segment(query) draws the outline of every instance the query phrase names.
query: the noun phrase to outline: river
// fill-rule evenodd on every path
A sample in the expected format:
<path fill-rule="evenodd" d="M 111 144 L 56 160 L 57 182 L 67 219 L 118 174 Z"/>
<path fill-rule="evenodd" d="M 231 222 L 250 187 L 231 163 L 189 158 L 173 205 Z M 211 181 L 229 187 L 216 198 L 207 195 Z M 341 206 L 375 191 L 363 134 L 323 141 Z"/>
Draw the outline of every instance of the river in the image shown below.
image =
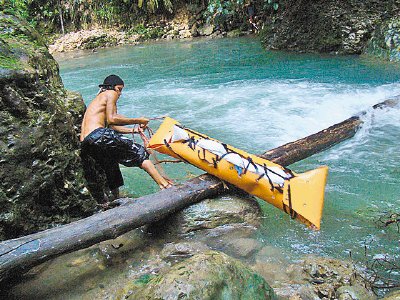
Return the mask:
<path fill-rule="evenodd" d="M 320 231 L 311 231 L 270 205 L 262 205 L 264 216 L 262 226 L 257 232 L 257 238 L 263 242 L 282 249 L 292 258 L 309 253 L 338 258 L 352 258 L 361 262 L 384 256 L 398 262 L 400 258 L 400 235 L 395 224 L 387 227 L 380 226 L 379 218 L 390 212 L 400 213 L 400 152 L 398 146 L 400 135 L 399 108 L 372 111 L 371 106 L 390 97 L 400 95 L 400 65 L 371 60 L 363 57 L 304 54 L 264 50 L 257 39 L 251 38 L 216 39 L 144 44 L 132 47 L 126 46 L 89 52 L 58 55 L 62 79 L 67 89 L 81 92 L 87 104 L 95 97 L 100 83 L 108 74 L 117 74 L 125 80 L 125 87 L 118 103 L 118 111 L 124 115 L 154 117 L 168 115 L 190 128 L 252 153 L 259 153 L 319 131 L 365 110 L 364 125 L 355 137 L 328 150 L 290 166 L 295 172 L 302 172 L 324 164 L 330 167 L 326 191 L 324 213 Z M 141 170 L 124 168 L 123 172 L 126 182 L 125 191 L 134 196 L 155 192 L 158 187 Z M 189 174 L 203 173 L 187 165 L 175 164 L 165 168 L 176 181 L 185 180 Z M 158 123 L 152 121 L 151 126 L 156 130 Z"/>

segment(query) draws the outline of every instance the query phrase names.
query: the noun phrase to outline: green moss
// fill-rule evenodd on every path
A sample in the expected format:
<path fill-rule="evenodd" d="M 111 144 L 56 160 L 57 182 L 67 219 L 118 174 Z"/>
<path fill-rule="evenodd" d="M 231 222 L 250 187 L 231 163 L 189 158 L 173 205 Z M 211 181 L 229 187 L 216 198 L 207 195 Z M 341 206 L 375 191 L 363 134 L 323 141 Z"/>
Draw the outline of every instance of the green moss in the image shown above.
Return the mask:
<path fill-rule="evenodd" d="M 117 299 L 168 299 L 166 298 L 192 299 L 276 299 L 275 295 L 272 289 L 264 279 L 240 262 L 222 253 L 213 251 L 210 251 L 205 253 L 196 255 L 176 265 L 169 269 L 154 276 L 142 276 L 139 280 L 141 284 L 137 281 L 130 283 L 123 289 L 117 293 Z"/>
<path fill-rule="evenodd" d="M 19 59 L 14 58 L 16 57 L 11 57 L 5 56 L 0 53 L 0 68 L 15 70 L 19 69 L 23 66 L 22 65 Z"/>
<path fill-rule="evenodd" d="M 159 38 L 165 33 L 163 28 L 159 27 L 150 27 L 152 28 L 145 27 L 143 24 L 139 24 L 135 26 L 128 31 L 128 35 L 140 35 L 144 40 L 153 39 Z"/>
<path fill-rule="evenodd" d="M 152 279 L 156 276 L 154 275 L 149 274 L 145 274 L 143 275 L 138 279 L 134 282 L 134 284 L 141 285 L 145 285 L 149 283 L 151 279 Z"/>

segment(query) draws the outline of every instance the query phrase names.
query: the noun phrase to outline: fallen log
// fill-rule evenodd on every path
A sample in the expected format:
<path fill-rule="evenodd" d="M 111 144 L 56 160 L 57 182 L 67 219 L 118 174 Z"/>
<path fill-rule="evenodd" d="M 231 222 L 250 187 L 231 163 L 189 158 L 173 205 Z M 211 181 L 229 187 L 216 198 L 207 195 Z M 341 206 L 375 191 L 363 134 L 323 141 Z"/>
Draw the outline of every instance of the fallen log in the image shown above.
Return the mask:
<path fill-rule="evenodd" d="M 312 155 L 323 151 L 337 144 L 354 136 L 363 122 L 362 117 L 368 112 L 364 111 L 363 112 L 319 132 L 293 142 L 288 143 L 279 147 L 266 152 L 259 156 L 271 160 L 281 165 L 289 165 L 295 162 L 299 161 Z M 377 109 L 390 108 L 394 107 L 400 103 L 400 94 L 399 96 L 391 98 L 372 106 L 372 109 Z"/>
<path fill-rule="evenodd" d="M 154 194 L 145 196 L 135 199 L 126 199 L 125 204 L 72 223 L 11 240 L 0 242 L 0 282 L 4 284 L 10 278 L 20 275 L 34 266 L 60 255 L 88 247 L 102 241 L 115 238 L 122 234 L 146 224 L 158 221 L 169 215 L 203 199 L 213 197 L 224 192 L 225 186 L 220 180 L 210 175 L 204 174 L 182 184 Z M 362 113 L 300 140 L 287 144 L 266 152 L 260 156 L 286 166 L 322 151 L 353 136 L 362 123 L 361 117 Z M 393 107 L 399 103 L 400 96 L 377 104 L 373 108 Z"/>

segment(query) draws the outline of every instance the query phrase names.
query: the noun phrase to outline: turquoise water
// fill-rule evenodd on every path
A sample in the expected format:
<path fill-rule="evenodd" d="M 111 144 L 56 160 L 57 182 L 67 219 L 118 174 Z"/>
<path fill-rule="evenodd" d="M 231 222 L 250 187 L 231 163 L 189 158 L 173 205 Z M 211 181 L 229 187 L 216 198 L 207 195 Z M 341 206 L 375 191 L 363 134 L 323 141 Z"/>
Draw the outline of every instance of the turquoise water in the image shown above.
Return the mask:
<path fill-rule="evenodd" d="M 312 253 L 342 258 L 351 256 L 360 262 L 383 254 L 399 262 L 400 236 L 395 225 L 387 227 L 378 226 L 378 218 L 387 212 L 400 212 L 400 153 L 398 149 L 400 134 L 399 108 L 371 112 L 371 106 L 393 96 L 400 95 L 400 66 L 353 56 L 340 57 L 265 51 L 256 39 L 249 38 L 208 40 L 146 44 L 133 47 L 127 46 L 103 50 L 62 55 L 58 57 L 62 77 L 66 88 L 81 92 L 87 104 L 96 95 L 99 83 L 108 75 L 114 73 L 120 75 L 125 81 L 125 88 L 118 104 L 119 113 L 131 116 L 143 116 L 152 117 L 168 115 L 181 121 L 184 125 L 252 153 L 259 153 L 316 132 L 348 118 L 363 110 L 369 111 L 364 117 L 365 124 L 355 137 L 328 150 L 291 166 L 294 171 L 300 172 L 327 164 L 330 168 L 321 232 L 309 230 L 271 206 L 263 205 L 265 215 L 263 225 L 257 232 L 258 238 L 268 244 L 283 248 L 295 257 L 300 253 Z M 150 178 L 144 176 L 141 170 L 124 168 L 126 190 L 136 196 L 154 192 L 157 188 Z M 179 181 L 201 172 L 190 166 L 174 164 L 167 167 L 167 172 Z M 152 122 L 152 127 L 157 128 L 158 122 Z"/>

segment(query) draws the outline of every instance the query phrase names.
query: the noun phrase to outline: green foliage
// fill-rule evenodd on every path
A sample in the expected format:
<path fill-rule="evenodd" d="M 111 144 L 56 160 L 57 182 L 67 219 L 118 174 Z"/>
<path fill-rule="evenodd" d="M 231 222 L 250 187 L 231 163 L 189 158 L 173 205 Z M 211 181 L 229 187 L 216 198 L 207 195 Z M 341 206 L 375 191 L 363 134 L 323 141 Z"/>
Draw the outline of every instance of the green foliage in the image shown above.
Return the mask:
<path fill-rule="evenodd" d="M 244 4 L 243 0 L 232 0 L 228 1 L 220 0 L 210 0 L 206 11 L 205 13 L 207 17 L 211 17 L 217 14 L 224 15 L 231 15 L 235 13 L 239 10 L 243 10 Z"/>
<path fill-rule="evenodd" d="M 153 39 L 161 37 L 164 33 L 164 31 L 162 28 L 158 27 L 145 27 L 144 24 L 139 24 L 135 26 L 128 31 L 128 34 L 133 35 L 137 34 L 141 36 L 144 40 Z"/>
<path fill-rule="evenodd" d="M 10 57 L 0 54 L 0 68 L 10 69 L 14 69 L 15 70 L 20 68 L 21 66 L 20 60 L 14 57 Z"/>
<path fill-rule="evenodd" d="M 63 26 L 70 30 L 75 30 L 84 28 L 93 24 L 99 24 L 105 26 L 112 26 L 129 27 L 139 21 L 147 18 L 150 14 L 159 13 L 172 13 L 174 9 L 174 2 L 171 0 L 76 0 L 0 0 L 0 10 L 6 13 L 20 16 L 23 19 L 27 20 L 40 31 L 46 33 L 53 33 L 60 32 Z"/>
<path fill-rule="evenodd" d="M 277 0 L 264 0 L 263 7 L 264 10 L 272 10 L 273 12 L 277 11 L 280 7 L 282 7 L 281 1 Z"/>
<path fill-rule="evenodd" d="M 3 0 L 1 1 L 0 2 L 0 10 L 5 12 L 6 13 L 15 15 L 19 16 L 24 19 L 27 19 L 29 15 L 27 6 L 28 4 L 28 0 Z"/>
<path fill-rule="evenodd" d="M 209 23 L 212 22 L 217 25 L 221 25 L 229 18 L 234 18 L 243 13 L 245 9 L 245 5 L 244 0 L 230 0 L 226 1 L 224 0 L 210 0 L 207 7 L 206 11 L 204 12 L 204 16 Z"/>

